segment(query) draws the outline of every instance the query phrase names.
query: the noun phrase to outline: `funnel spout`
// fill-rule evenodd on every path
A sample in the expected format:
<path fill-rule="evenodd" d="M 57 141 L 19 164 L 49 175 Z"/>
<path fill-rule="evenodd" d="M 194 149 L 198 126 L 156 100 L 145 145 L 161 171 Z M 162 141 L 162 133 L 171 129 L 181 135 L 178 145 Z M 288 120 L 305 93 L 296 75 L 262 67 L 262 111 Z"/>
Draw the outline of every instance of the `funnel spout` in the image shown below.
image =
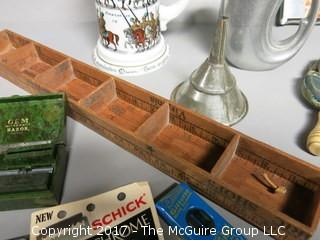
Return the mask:
<path fill-rule="evenodd" d="M 223 18 L 219 20 L 217 26 L 217 28 L 213 44 L 209 58 L 209 62 L 213 64 L 224 64 L 225 60 L 225 51 L 226 41 L 228 22 L 228 18 L 226 17 L 221 17 Z"/>

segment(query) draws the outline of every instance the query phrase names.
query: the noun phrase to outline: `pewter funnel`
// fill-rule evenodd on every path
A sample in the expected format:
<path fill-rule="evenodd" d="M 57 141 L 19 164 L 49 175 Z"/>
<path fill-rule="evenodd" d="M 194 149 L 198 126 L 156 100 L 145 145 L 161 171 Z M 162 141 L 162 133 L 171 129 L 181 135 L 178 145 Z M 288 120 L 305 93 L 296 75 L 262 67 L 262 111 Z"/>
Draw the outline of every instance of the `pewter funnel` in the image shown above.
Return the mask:
<path fill-rule="evenodd" d="M 277 14 L 284 0 L 223 0 L 222 15 L 229 17 L 230 21 L 228 32 L 227 49 L 227 58 L 230 63 L 239 68 L 249 70 L 260 71 L 273 69 L 288 61 L 300 50 L 309 36 L 316 20 L 319 7 L 320 0 L 313 0 L 310 11 L 307 17 L 300 22 L 300 26 L 295 34 L 284 40 L 276 40 L 273 35 L 273 28 Z"/>
<path fill-rule="evenodd" d="M 190 109 L 207 116 L 225 125 L 232 125 L 238 122 L 246 115 L 248 107 L 246 98 L 240 91 L 237 86 L 235 78 L 231 73 L 225 61 L 225 48 L 227 24 L 228 19 L 223 17 L 224 18 L 219 19 L 213 45 L 210 55 L 200 67 L 193 72 L 189 80 L 179 85 L 173 92 L 171 96 L 172 100 Z"/>

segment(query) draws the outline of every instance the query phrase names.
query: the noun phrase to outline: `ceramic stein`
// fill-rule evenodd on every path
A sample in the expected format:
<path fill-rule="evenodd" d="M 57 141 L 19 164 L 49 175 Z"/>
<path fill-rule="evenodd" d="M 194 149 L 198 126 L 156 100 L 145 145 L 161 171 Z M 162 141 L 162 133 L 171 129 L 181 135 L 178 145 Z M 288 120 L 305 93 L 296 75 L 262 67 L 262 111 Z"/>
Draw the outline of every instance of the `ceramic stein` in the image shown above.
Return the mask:
<path fill-rule="evenodd" d="M 310 34 L 317 17 L 320 0 L 313 0 L 307 17 L 301 20 L 299 28 L 295 34 L 284 40 L 276 40 L 273 36 L 273 27 L 280 8 L 284 0 L 224 0 L 223 15 L 229 17 L 230 21 L 227 42 L 227 58 L 232 65 L 242 69 L 260 71 L 274 69 L 292 58 L 302 47 Z"/>
<path fill-rule="evenodd" d="M 94 51 L 94 62 L 101 69 L 116 75 L 123 75 L 130 76 L 144 74 L 158 69 L 166 63 L 169 53 L 169 49 L 161 33 L 161 30 L 166 30 L 167 23 L 180 14 L 186 6 L 189 0 L 178 0 L 170 6 L 161 6 L 159 0 L 96 0 L 96 6 L 98 18 L 100 38 Z"/>

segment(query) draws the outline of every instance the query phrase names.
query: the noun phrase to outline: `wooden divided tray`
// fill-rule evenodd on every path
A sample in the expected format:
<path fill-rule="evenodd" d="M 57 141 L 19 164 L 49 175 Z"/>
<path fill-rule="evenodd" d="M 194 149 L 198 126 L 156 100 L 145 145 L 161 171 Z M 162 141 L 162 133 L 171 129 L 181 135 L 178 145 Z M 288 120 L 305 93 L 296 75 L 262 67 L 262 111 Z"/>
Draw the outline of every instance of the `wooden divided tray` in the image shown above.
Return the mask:
<path fill-rule="evenodd" d="M 0 33 L 0 75 L 31 93 L 56 92 L 64 91 L 67 95 L 70 116 L 177 180 L 186 182 L 206 197 L 263 230 L 274 233 L 280 226 L 285 226 L 285 236 L 279 235 L 275 238 L 296 240 L 309 238 L 318 226 L 320 215 L 320 169 L 238 132 L 188 110 L 165 99 L 120 79 L 107 74 L 56 51 L 12 32 L 5 30 Z"/>

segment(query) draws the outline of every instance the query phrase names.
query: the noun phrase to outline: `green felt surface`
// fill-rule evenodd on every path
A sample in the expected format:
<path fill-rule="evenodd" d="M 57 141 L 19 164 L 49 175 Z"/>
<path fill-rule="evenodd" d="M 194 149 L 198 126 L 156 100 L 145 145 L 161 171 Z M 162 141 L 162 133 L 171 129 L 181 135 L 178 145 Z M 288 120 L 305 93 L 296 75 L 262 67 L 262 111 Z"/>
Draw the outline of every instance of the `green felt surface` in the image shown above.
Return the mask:
<path fill-rule="evenodd" d="M 63 94 L 56 94 L 54 95 L 30 96 L 25 97 L 17 96 L 9 98 L 4 98 L 0 99 L 0 145 L 23 143 L 45 141 L 58 142 L 63 142 L 64 138 L 65 114 L 65 99 Z"/>

